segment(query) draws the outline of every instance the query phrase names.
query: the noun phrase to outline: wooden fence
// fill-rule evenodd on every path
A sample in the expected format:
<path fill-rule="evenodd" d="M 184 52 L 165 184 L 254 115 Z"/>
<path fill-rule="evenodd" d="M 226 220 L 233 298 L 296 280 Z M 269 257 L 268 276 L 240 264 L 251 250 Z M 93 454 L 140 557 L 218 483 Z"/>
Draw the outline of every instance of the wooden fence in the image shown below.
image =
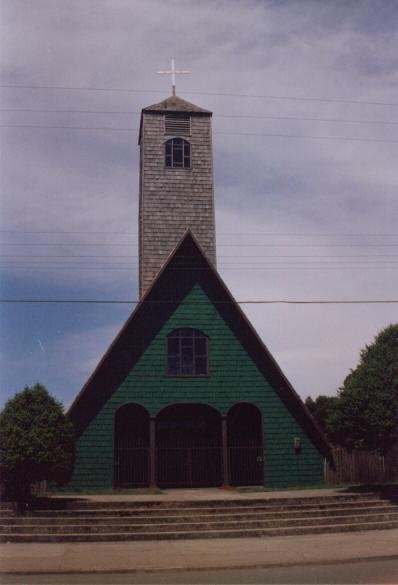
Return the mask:
<path fill-rule="evenodd" d="M 398 481 L 398 445 L 386 456 L 382 456 L 377 452 L 371 452 L 355 450 L 350 452 L 338 447 L 332 449 L 335 466 L 334 470 L 329 463 L 325 462 L 324 475 L 324 481 L 328 484 L 353 483 L 368 484 L 374 484 Z"/>

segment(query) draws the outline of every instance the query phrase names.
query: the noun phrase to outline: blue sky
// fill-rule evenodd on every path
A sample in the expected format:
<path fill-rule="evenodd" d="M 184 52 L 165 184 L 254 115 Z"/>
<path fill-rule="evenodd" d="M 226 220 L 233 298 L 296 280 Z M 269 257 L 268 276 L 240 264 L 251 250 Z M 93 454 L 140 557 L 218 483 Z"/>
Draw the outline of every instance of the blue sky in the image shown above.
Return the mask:
<path fill-rule="evenodd" d="M 398 290 L 397 173 L 398 7 L 395 1 L 344 2 L 292 1 L 184 1 L 71 0 L 67 2 L 2 0 L 1 151 L 1 299 L 137 299 L 138 159 L 137 139 L 140 109 L 170 94 L 169 80 L 155 73 L 175 57 L 177 66 L 192 71 L 177 81 L 177 94 L 213 111 L 216 220 L 219 270 L 236 299 L 394 299 Z M 1 305 L 1 401 L 23 387 L 39 381 L 67 406 L 71 402 L 132 309 L 132 305 Z M 301 396 L 335 393 L 358 358 L 359 351 L 380 329 L 397 320 L 397 305 L 250 305 L 243 308 Z"/>

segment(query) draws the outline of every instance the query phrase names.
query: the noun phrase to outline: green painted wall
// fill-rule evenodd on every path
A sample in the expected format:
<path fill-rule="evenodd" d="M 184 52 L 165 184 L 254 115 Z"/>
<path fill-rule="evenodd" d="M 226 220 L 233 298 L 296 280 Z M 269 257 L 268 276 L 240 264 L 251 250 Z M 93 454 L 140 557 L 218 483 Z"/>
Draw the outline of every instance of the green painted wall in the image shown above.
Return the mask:
<path fill-rule="evenodd" d="M 73 489 L 111 488 L 113 471 L 112 439 L 114 414 L 118 407 L 127 402 L 134 402 L 144 405 L 153 415 L 168 404 L 186 402 L 201 402 L 214 406 L 224 415 L 232 404 L 241 401 L 252 402 L 260 408 L 263 417 L 265 458 L 265 482 L 267 486 L 282 486 L 321 483 L 323 475 L 323 461 L 320 454 L 288 411 L 199 286 L 195 286 L 165 324 L 125 380 L 79 438 L 74 475 L 67 487 Z M 200 329 L 209 336 L 209 354 L 210 376 L 206 378 L 171 378 L 166 375 L 166 338 L 169 332 L 180 326 L 188 326 Z M 300 436 L 302 441 L 301 454 L 295 455 L 293 447 L 294 436 Z"/>

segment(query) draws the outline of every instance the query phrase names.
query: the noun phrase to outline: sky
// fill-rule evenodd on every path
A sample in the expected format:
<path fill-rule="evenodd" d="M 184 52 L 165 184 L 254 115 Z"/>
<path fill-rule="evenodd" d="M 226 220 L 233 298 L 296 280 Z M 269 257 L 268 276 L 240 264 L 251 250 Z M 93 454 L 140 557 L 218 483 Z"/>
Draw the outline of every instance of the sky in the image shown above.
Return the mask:
<path fill-rule="evenodd" d="M 219 0 L 1 0 L 1 66 L 0 89 L 1 201 L 0 240 L 1 300 L 129 300 L 130 304 L 30 303 L 0 303 L 1 403 L 25 386 L 41 382 L 67 408 L 134 307 L 137 298 L 138 162 L 137 136 L 141 109 L 171 95 L 170 79 L 156 72 L 169 67 L 173 56 L 177 67 L 191 71 L 177 78 L 177 95 L 212 111 L 218 271 L 237 300 L 398 300 L 398 5 L 396 1 Z M 241 306 L 301 397 L 336 394 L 350 370 L 357 365 L 360 351 L 384 327 L 398 320 L 398 304 L 253 304 Z"/>

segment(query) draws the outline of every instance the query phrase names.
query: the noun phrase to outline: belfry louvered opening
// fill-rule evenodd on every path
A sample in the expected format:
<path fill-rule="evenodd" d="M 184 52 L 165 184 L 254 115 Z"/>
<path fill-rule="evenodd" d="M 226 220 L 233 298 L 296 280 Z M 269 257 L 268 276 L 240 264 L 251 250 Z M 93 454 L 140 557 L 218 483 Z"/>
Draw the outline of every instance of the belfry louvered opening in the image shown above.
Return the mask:
<path fill-rule="evenodd" d="M 165 114 L 165 135 L 182 136 L 189 136 L 191 132 L 190 116 L 172 113 Z"/>

